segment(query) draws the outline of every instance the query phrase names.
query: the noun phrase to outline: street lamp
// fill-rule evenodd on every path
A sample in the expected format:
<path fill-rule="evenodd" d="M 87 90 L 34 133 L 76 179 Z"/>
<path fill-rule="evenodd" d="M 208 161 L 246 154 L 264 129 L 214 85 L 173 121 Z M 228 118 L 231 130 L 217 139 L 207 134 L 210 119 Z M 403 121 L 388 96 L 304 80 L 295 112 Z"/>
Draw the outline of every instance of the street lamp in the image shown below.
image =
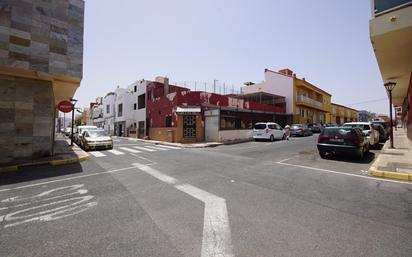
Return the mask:
<path fill-rule="evenodd" d="M 71 132 L 71 144 L 69 145 L 73 146 L 74 128 L 74 116 L 75 104 L 76 104 L 78 100 L 71 98 L 70 101 L 72 104 L 72 117 Z"/>
<path fill-rule="evenodd" d="M 395 87 L 396 86 L 396 82 L 388 82 L 384 84 L 384 85 L 388 93 L 389 98 L 389 102 L 390 126 L 390 148 L 394 148 L 393 139 L 393 126 L 392 109 L 392 91 Z"/>

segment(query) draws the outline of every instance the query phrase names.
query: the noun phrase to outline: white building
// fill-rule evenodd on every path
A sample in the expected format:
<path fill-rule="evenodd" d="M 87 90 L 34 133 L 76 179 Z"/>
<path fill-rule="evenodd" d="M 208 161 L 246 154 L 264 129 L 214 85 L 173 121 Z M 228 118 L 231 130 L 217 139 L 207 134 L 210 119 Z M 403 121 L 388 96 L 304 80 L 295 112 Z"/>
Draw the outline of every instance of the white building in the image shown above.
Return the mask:
<path fill-rule="evenodd" d="M 286 114 L 292 114 L 293 112 L 293 80 L 293 76 L 286 76 L 283 74 L 266 69 L 265 68 L 264 76 L 265 80 L 260 83 L 254 84 L 250 83 L 246 86 L 242 87 L 241 90 L 242 94 L 249 94 L 261 92 L 268 93 L 285 97 L 286 101 Z"/>
<path fill-rule="evenodd" d="M 114 92 L 110 92 L 104 97 L 102 102 L 103 108 L 103 115 L 104 125 L 103 127 L 108 134 L 110 135 L 114 135 L 114 131 L 115 113 L 115 102 L 116 96 Z"/>

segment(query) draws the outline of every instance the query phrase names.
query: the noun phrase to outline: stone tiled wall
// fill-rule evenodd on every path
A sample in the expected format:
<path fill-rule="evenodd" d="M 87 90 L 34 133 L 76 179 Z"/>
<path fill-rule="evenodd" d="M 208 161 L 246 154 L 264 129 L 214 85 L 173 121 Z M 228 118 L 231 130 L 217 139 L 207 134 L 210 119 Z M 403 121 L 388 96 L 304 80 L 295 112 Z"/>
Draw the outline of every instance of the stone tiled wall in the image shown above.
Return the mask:
<path fill-rule="evenodd" d="M 29 79 L 0 75 L 0 163 L 8 163 L 17 162 L 20 160 L 28 160 L 50 155 L 52 150 L 53 132 L 54 102 L 52 84 L 50 81 L 45 81 Z"/>
<path fill-rule="evenodd" d="M 84 2 L 81 0 L 0 0 L 0 66 L 14 67 L 44 72 L 54 75 L 61 75 L 78 78 L 82 78 L 83 35 Z"/>

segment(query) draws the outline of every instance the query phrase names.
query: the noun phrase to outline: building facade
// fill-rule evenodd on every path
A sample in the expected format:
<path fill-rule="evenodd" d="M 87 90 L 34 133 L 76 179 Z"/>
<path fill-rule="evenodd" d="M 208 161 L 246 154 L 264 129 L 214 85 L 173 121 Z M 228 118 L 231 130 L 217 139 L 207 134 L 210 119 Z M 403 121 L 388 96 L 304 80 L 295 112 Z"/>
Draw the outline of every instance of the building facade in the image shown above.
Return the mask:
<path fill-rule="evenodd" d="M 329 115 L 330 118 L 328 119 L 330 123 L 335 123 L 339 125 L 342 125 L 343 123 L 350 122 L 355 122 L 359 121 L 359 113 L 357 110 L 341 105 L 333 103 L 331 105 L 331 111 Z"/>
<path fill-rule="evenodd" d="M 0 131 L 0 163 L 8 163 L 31 160 L 45 156 L 49 156 L 53 153 L 54 131 L 54 124 L 56 116 L 56 105 L 62 100 L 70 99 L 78 88 L 82 77 L 84 4 L 83 0 L 61 0 L 58 5 L 51 1 L 15 0 L 15 1 L 0 1 L 0 118 L 1 122 Z"/>
<path fill-rule="evenodd" d="M 309 123 L 323 123 L 327 122 L 328 113 L 330 113 L 331 101 L 331 94 L 313 85 L 307 81 L 304 78 L 300 79 L 289 69 L 284 69 L 277 72 L 267 69 L 266 68 L 264 74 L 265 80 L 261 83 L 256 84 L 252 83 L 248 83 L 243 87 L 241 88 L 242 94 L 249 94 L 253 93 L 264 92 L 285 97 L 286 101 L 286 113 L 293 115 L 292 123 L 300 123 L 304 124 Z"/>
<path fill-rule="evenodd" d="M 393 98 L 393 105 L 402 107 L 401 119 L 407 127 L 407 136 L 412 141 L 412 107 L 411 103 L 412 99 L 412 0 L 395 0 L 391 1 L 377 0 L 372 0 L 372 18 L 370 21 L 370 38 L 382 77 L 383 82 L 380 86 L 384 91 L 383 84 L 389 82 L 395 82 L 396 85 L 392 92 Z"/>

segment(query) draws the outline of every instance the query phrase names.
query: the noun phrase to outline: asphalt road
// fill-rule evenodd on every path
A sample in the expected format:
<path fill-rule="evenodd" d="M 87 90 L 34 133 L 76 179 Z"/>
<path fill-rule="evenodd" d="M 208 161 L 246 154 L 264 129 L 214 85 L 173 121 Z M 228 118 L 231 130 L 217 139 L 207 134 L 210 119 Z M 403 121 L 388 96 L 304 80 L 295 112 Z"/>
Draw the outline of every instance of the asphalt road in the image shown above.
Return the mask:
<path fill-rule="evenodd" d="M 373 178 L 364 173 L 380 150 L 375 150 L 362 161 L 350 158 L 322 159 L 318 156 L 315 146 L 316 137 L 294 138 L 290 141 L 264 142 L 253 142 L 202 149 L 173 148 L 116 138 L 114 151 L 93 151 L 91 160 L 76 164 L 55 167 L 43 166 L 28 168 L 16 173 L 0 174 L 0 256 L 236 256 L 412 256 L 412 184 Z"/>

